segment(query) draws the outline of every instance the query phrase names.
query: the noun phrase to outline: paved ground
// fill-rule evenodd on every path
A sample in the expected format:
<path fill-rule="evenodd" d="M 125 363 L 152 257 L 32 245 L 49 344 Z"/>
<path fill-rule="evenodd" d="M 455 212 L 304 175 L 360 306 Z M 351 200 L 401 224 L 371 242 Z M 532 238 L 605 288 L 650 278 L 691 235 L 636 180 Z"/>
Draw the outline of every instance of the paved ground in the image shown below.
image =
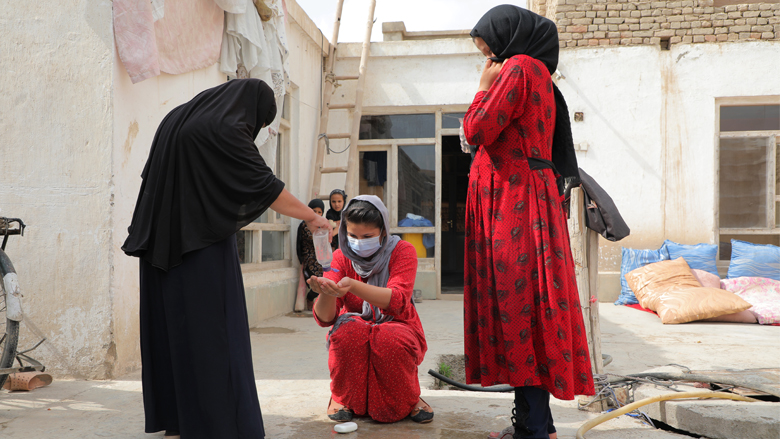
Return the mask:
<path fill-rule="evenodd" d="M 715 324 L 661 325 L 657 316 L 604 303 L 601 308 L 603 351 L 613 356 L 614 361 L 606 371 L 619 374 L 638 372 L 674 362 L 696 369 L 777 367 L 780 349 L 777 339 L 780 327 L 762 327 L 757 325 Z M 324 342 L 326 331 L 307 318 L 277 317 L 266 322 L 252 334 L 256 379 L 268 438 L 293 439 L 328 438 L 336 436 L 324 413 L 329 395 L 329 383 Z M 157 438 L 163 435 L 144 435 L 139 373 L 109 381 L 77 381 L 56 379 L 51 386 L 26 393 L 0 391 L 0 438 Z M 358 432 L 340 436 L 346 439 L 362 438 L 381 439 L 388 438 L 483 439 L 490 430 L 499 430 L 508 425 L 512 396 L 429 390 L 432 380 L 427 374 L 439 354 L 462 353 L 462 303 L 455 301 L 426 301 L 418 306 L 427 335 L 429 351 L 420 371 L 423 396 L 436 410 L 435 421 L 422 427 L 407 420 L 387 426 L 360 419 Z M 626 416 L 602 424 L 586 436 L 593 439 L 678 438 L 682 436 L 651 429 Z M 574 402 L 554 401 L 553 412 L 561 439 L 572 438 L 581 424 L 595 415 L 577 410 Z"/>

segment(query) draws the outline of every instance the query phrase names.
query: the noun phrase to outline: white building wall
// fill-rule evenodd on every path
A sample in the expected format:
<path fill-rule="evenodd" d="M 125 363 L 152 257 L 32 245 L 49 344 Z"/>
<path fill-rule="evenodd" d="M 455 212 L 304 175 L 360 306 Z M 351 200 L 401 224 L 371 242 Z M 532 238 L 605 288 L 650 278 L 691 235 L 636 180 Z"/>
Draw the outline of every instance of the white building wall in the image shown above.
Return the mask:
<path fill-rule="evenodd" d="M 717 199 L 716 195 L 717 163 L 716 97 L 780 95 L 780 83 L 775 78 L 780 68 L 779 43 L 772 40 L 740 43 L 676 44 L 667 52 L 655 46 L 562 49 L 558 70 L 564 75 L 557 82 L 568 102 L 571 117 L 577 112 L 584 112 L 584 122 L 572 122 L 574 142 L 588 145 L 587 151 L 578 152 L 579 163 L 612 197 L 632 231 L 631 236 L 618 243 L 601 240 L 600 276 L 602 301 L 615 300 L 619 288 L 620 246 L 640 248 L 658 248 L 665 238 L 688 244 L 715 243 Z M 429 107 L 470 104 L 477 89 L 484 59 L 469 39 L 402 41 L 372 43 L 366 83 L 364 104 L 368 112 L 383 112 L 388 107 Z M 360 44 L 340 44 L 337 74 L 355 74 L 360 52 Z M 354 98 L 354 85 L 345 84 L 336 90 L 333 102 L 345 103 Z M 336 117 L 330 127 L 329 132 L 344 132 L 349 126 L 345 117 Z M 346 155 L 326 157 L 326 166 L 346 166 Z M 331 177 L 323 188 L 324 192 L 344 182 Z M 336 148 L 346 145 L 337 140 Z"/>
<path fill-rule="evenodd" d="M 112 23 L 112 3 L 107 0 L 80 1 L 51 4 L 44 11 L 34 3 L 5 3 L 0 7 L 1 57 L 5 74 L 0 79 L 0 133 L 0 214 L 23 218 L 29 226 L 24 237 L 12 237 L 7 248 L 20 277 L 25 313 L 49 341 L 33 353 L 56 375 L 106 379 L 140 367 L 138 320 L 138 260 L 124 255 L 120 248 L 125 240 L 141 182 L 140 175 L 160 120 L 172 109 L 202 91 L 227 80 L 216 66 L 181 75 L 162 75 L 133 85 L 115 51 Z M 316 135 L 319 112 L 321 44 L 329 44 L 293 0 L 287 0 L 291 79 L 297 88 L 293 90 L 293 125 L 287 188 L 305 201 L 311 166 L 311 149 Z M 293 267 L 282 272 L 259 272 L 245 274 L 251 322 L 292 310 L 297 272 Z M 29 327 L 23 325 L 20 347 L 28 347 L 35 340 Z"/>
<path fill-rule="evenodd" d="M 115 57 L 114 108 L 115 124 L 113 144 L 115 181 L 114 236 L 113 242 L 114 266 L 113 288 L 114 334 L 117 339 L 117 371 L 123 372 L 138 368 L 140 364 L 138 317 L 138 259 L 125 256 L 120 247 L 126 238 L 141 181 L 140 174 L 147 159 L 151 144 L 159 124 L 168 112 L 204 90 L 226 81 L 226 75 L 220 72 L 218 64 L 202 70 L 179 75 L 161 75 L 133 85 L 120 61 Z M 319 113 L 321 58 L 320 42 L 311 38 L 313 23 L 289 0 L 288 7 L 291 12 L 286 25 L 290 58 L 291 112 L 290 150 L 286 152 L 290 164 L 285 181 L 287 189 L 302 200 L 306 200 L 311 166 L 311 148 L 316 135 Z M 297 260 L 293 254 L 294 267 L 274 270 L 245 269 L 244 278 L 250 327 L 265 319 L 292 311 L 298 279 Z M 298 223 L 294 221 L 290 237 L 292 250 Z"/>
<path fill-rule="evenodd" d="M 139 322 L 139 279 L 138 274 L 139 260 L 125 255 L 121 248 L 128 235 L 127 229 L 130 223 L 142 180 L 140 176 L 147 159 L 154 136 L 161 121 L 172 109 L 188 101 L 202 91 L 226 81 L 227 76 L 218 71 L 218 64 L 198 71 L 177 75 L 162 74 L 133 85 L 115 51 L 113 66 L 114 72 L 113 93 L 114 111 L 112 151 L 113 161 L 113 208 L 112 212 L 113 236 L 111 248 L 113 274 L 111 288 L 113 316 L 113 333 L 117 348 L 116 355 L 115 376 L 140 367 Z"/>
<path fill-rule="evenodd" d="M 54 372 L 66 371 L 80 377 L 101 377 L 111 373 L 115 349 L 111 326 L 110 268 L 111 250 L 111 189 L 112 76 L 113 44 L 110 1 L 51 2 L 43 9 L 38 2 L 3 2 L 0 6 L 0 57 L 3 73 L 0 78 L 0 202 L 3 216 L 21 217 L 29 226 L 24 237 L 11 237 L 7 249 L 19 275 L 26 317 L 41 329 L 50 342 L 33 353 Z M 28 326 L 23 324 L 20 347 L 29 347 L 33 340 Z"/>
<path fill-rule="evenodd" d="M 602 282 L 601 295 L 604 300 L 617 298 L 620 264 L 620 246 L 639 248 L 659 248 L 665 238 L 687 244 L 716 243 L 717 182 L 718 174 L 717 152 L 718 136 L 716 98 L 779 95 L 780 84 L 772 75 L 780 69 L 780 44 L 774 42 L 675 45 L 667 52 L 651 46 L 562 50 L 559 70 L 565 76 L 558 83 L 567 100 L 571 113 L 584 112 L 584 122 L 572 122 L 574 143 L 588 142 L 588 152 L 578 153 L 580 165 L 609 192 L 632 231 L 632 235 L 617 244 L 601 240 L 600 278 Z"/>
<path fill-rule="evenodd" d="M 317 136 L 321 105 L 322 45 L 328 47 L 328 41 L 322 37 L 319 31 L 309 17 L 292 0 L 287 1 L 288 18 L 286 26 L 289 52 L 290 98 L 290 149 L 286 152 L 289 165 L 285 171 L 287 176 L 284 181 L 288 190 L 307 205 L 314 157 L 312 153 Z M 291 267 L 272 270 L 267 270 L 245 267 L 244 276 L 250 327 L 258 324 L 265 319 L 293 311 L 300 270 L 300 266 L 295 253 L 296 232 L 300 221 L 292 219 L 290 235 Z"/>

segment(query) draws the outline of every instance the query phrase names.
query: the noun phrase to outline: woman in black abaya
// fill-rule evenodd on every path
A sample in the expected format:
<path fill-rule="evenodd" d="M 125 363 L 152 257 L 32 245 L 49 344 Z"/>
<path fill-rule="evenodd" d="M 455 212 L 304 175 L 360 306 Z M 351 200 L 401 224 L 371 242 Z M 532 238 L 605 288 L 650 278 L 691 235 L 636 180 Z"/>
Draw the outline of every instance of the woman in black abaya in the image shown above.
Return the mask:
<path fill-rule="evenodd" d="M 122 248 L 128 255 L 140 258 L 140 318 L 143 394 L 147 434 L 164 430 L 167 436 L 181 435 L 185 439 L 264 438 L 264 431 L 254 378 L 243 284 L 234 234 L 270 208 L 281 214 L 306 221 L 309 229 L 329 228 L 328 222 L 290 194 L 266 165 L 253 142 L 260 129 L 273 120 L 276 113 L 273 92 L 264 82 L 256 79 L 237 79 L 205 91 L 170 112 L 159 126 L 142 176 L 143 180 L 126 242 Z"/>

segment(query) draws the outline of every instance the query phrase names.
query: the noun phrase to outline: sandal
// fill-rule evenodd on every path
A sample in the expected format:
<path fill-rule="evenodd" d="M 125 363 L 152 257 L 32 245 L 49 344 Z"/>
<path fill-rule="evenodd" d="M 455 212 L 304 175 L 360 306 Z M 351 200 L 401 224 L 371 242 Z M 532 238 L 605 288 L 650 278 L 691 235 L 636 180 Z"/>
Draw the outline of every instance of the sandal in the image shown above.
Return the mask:
<path fill-rule="evenodd" d="M 488 439 L 513 439 L 514 435 L 514 428 L 513 426 L 509 426 L 500 432 L 492 432 L 488 435 Z"/>
<path fill-rule="evenodd" d="M 9 374 L 3 388 L 12 391 L 30 391 L 40 387 L 46 386 L 52 383 L 52 378 L 49 374 L 33 371 L 35 372 L 26 372 Z"/>
<path fill-rule="evenodd" d="M 432 421 L 434 416 L 433 410 L 427 402 L 426 402 L 421 398 L 419 399 L 425 404 L 420 406 L 415 407 L 409 415 L 412 421 L 423 424 L 424 423 L 428 423 Z M 425 409 L 426 407 L 432 411 L 426 411 Z"/>
<path fill-rule="evenodd" d="M 348 422 L 352 420 L 355 413 L 350 409 L 344 406 L 337 410 L 335 408 L 331 410 L 331 404 L 333 401 L 331 396 L 329 402 L 327 412 L 329 419 L 339 422 Z"/>

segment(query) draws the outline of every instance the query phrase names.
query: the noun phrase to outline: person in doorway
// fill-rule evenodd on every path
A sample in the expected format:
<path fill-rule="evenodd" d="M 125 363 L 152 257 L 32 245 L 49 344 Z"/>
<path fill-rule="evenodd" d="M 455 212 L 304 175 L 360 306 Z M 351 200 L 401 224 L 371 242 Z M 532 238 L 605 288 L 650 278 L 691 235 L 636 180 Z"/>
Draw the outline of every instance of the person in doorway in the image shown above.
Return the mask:
<path fill-rule="evenodd" d="M 427 345 L 421 322 L 412 299 L 417 266 L 417 253 L 412 245 L 389 233 L 388 211 L 377 196 L 360 196 L 351 200 L 344 212 L 339 235 L 340 249 L 334 253 L 332 268 L 324 277 L 311 277 L 308 283 L 320 294 L 314 306 L 314 317 L 321 327 L 333 326 L 328 335 L 329 356 L 328 365 L 330 370 L 332 395 L 327 412 L 330 419 L 341 422 L 351 420 L 354 415 L 367 415 L 379 422 L 396 422 L 408 416 L 417 423 L 430 423 L 434 415 L 432 408 L 421 399 L 417 368 L 424 358 Z"/>
<path fill-rule="evenodd" d="M 296 246 L 297 254 L 301 267 L 301 276 L 299 280 L 299 288 L 307 288 L 307 281 L 312 276 L 322 277 L 323 269 L 317 260 L 314 245 L 312 233 L 304 221 L 298 226 Z M 322 216 L 324 211 L 324 202 L 319 199 L 312 199 L 308 205 L 317 215 Z M 313 302 L 317 295 L 313 290 L 309 289 L 306 295 L 307 310 L 312 310 Z"/>
<path fill-rule="evenodd" d="M 254 376 L 245 297 L 235 235 L 240 229 L 256 219 L 269 207 L 279 213 L 306 221 L 310 229 L 329 228 L 327 221 L 291 195 L 266 165 L 253 141 L 260 129 L 274 119 L 276 110 L 272 88 L 258 79 L 236 79 L 202 92 L 188 102 L 173 109 L 160 124 L 142 175 L 143 179 L 126 241 L 122 248 L 126 254 L 140 258 L 140 332 L 145 430 L 148 434 L 165 430 L 165 436 L 182 436 L 186 439 L 261 438 L 265 436 Z"/>
<path fill-rule="evenodd" d="M 335 250 L 339 248 L 339 240 L 335 238 L 340 228 L 341 218 L 342 211 L 346 202 L 347 197 L 346 192 L 340 189 L 335 189 L 330 193 L 329 200 L 330 208 L 326 214 L 326 218 L 330 221 L 334 231 L 333 232 L 332 248 Z"/>
<path fill-rule="evenodd" d="M 575 395 L 594 395 L 594 386 L 562 199 L 556 183 L 557 172 L 551 159 L 557 148 L 568 148 L 571 141 L 568 113 L 556 120 L 566 103 L 551 78 L 558 61 L 558 39 L 556 27 L 552 21 L 517 6 L 503 5 L 492 9 L 481 18 L 471 32 L 475 44 L 487 58 L 477 93 L 463 121 L 467 144 L 479 145 L 471 169 L 467 206 L 464 314 L 466 369 L 466 382 L 484 385 L 508 384 L 515 387 L 516 416 L 512 417 L 514 438 L 556 438 L 555 430 L 549 406 L 549 396 L 572 401 Z"/>

